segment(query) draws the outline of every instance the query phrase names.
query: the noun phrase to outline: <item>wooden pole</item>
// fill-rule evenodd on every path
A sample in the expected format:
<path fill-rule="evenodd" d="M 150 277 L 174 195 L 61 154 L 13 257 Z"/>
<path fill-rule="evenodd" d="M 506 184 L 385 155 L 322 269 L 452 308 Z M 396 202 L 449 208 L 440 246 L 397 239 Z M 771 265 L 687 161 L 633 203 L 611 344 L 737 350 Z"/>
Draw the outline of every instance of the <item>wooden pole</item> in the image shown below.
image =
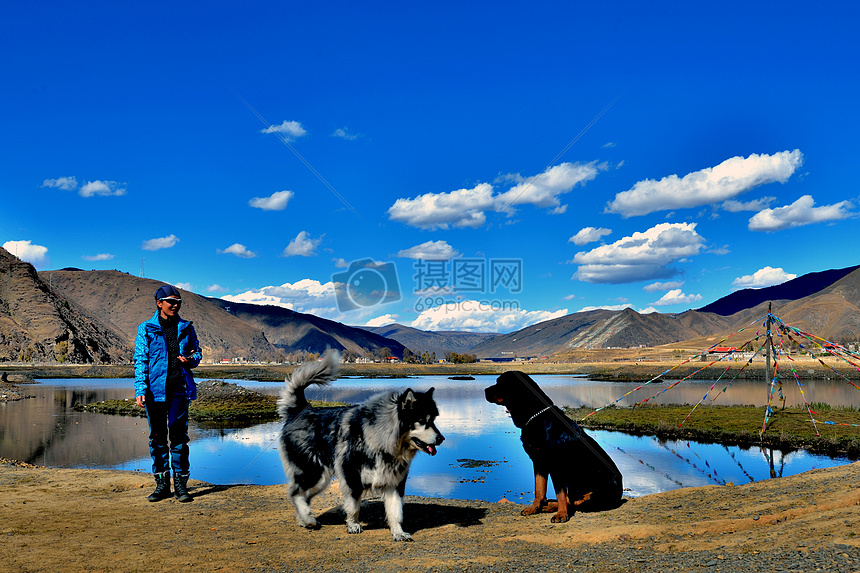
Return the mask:
<path fill-rule="evenodd" d="M 760 438 L 766 430 L 770 416 L 773 392 L 773 380 L 771 376 L 771 361 L 772 339 L 771 335 L 772 323 L 772 303 L 769 302 L 768 313 L 766 320 L 766 339 L 765 343 L 766 349 L 766 366 L 765 377 L 767 393 L 767 402 L 764 419 L 760 433 Z"/>
<path fill-rule="evenodd" d="M 766 333 L 766 344 L 767 348 L 766 359 L 766 380 L 770 386 L 772 384 L 771 369 L 772 347 L 773 346 L 772 339 L 772 303 L 769 303 L 769 305 L 766 326 L 767 335 Z"/>

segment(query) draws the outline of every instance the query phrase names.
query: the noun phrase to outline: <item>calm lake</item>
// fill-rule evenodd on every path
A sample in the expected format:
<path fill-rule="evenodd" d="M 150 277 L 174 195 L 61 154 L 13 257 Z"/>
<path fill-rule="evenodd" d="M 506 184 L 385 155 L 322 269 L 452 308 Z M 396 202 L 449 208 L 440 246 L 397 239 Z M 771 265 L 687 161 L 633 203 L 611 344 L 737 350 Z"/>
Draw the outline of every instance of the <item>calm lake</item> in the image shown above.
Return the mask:
<path fill-rule="evenodd" d="M 504 408 L 485 402 L 482 389 L 493 384 L 496 376 L 477 376 L 475 381 L 454 381 L 437 375 L 394 380 L 340 379 L 328 388 L 308 390 L 308 398 L 355 403 L 376 392 L 394 388 L 435 389 L 440 415 L 436 424 L 447 438 L 434 458 L 423 453 L 416 456 L 407 485 L 407 495 L 497 501 L 503 497 L 520 503 L 531 500 L 533 484 L 531 465 L 520 444 L 519 435 Z M 148 431 L 146 419 L 75 412 L 72 404 L 133 397 L 132 380 L 62 379 L 20 386 L 31 398 L 0 405 L 0 456 L 52 467 L 106 468 L 138 471 L 148 476 L 151 468 L 147 442 Z M 622 470 L 626 494 L 633 497 L 683 487 L 730 483 L 740 484 L 848 463 L 849 459 L 836 459 L 804 453 L 707 445 L 684 441 L 661 442 L 655 438 L 630 436 L 622 432 L 589 431 Z M 285 480 L 274 440 L 280 424 L 274 422 L 246 427 L 215 427 L 203 424 L 191 424 L 191 450 L 192 478 L 220 484 L 282 484 Z M 572 376 L 533 376 L 558 405 L 598 407 L 613 402 L 639 384 L 599 382 Z M 803 388 L 809 402 L 825 402 L 834 406 L 860 407 L 860 391 L 841 380 L 809 381 Z M 737 381 L 715 404 L 767 404 L 765 382 Z M 651 400 L 656 403 L 695 404 L 708 390 L 713 381 L 687 381 Z M 619 403 L 625 406 L 661 391 L 671 382 L 649 385 Z M 233 381 L 265 394 L 278 395 L 282 384 L 251 381 Z M 803 404 L 797 385 L 784 385 L 788 405 Z"/>

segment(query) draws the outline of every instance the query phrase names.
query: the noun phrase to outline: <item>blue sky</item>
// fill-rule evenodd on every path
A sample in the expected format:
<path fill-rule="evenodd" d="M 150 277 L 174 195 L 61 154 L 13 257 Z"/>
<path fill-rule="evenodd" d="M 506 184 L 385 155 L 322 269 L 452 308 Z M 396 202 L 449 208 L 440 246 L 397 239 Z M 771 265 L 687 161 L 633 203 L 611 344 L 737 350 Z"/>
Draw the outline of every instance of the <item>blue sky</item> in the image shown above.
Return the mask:
<path fill-rule="evenodd" d="M 428 330 L 512 331 L 545 319 L 598 307 L 674 313 L 703 306 L 739 288 L 769 286 L 809 272 L 855 265 L 858 205 L 856 140 L 860 119 L 856 4 L 584 2 L 518 3 L 224 3 L 16 3 L 0 18 L 0 46 L 3 50 L 0 245 L 40 269 L 113 269 L 170 282 L 202 295 L 276 304 L 354 325 L 400 323 Z"/>

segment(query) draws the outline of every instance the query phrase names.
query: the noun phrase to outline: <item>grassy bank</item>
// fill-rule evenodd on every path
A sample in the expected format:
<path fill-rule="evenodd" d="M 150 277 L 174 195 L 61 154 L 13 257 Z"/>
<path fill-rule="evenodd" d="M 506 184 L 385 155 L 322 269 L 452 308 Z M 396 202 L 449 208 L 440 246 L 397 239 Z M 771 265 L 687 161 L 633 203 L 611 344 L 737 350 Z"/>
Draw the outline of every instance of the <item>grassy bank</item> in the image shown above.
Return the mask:
<path fill-rule="evenodd" d="M 818 436 L 805 408 L 776 409 L 764 433 L 760 435 L 766 408 L 749 406 L 736 406 L 700 407 L 684 422 L 685 417 L 690 413 L 692 406 L 660 406 L 646 405 L 633 408 L 606 408 L 586 418 L 593 410 L 589 408 L 566 408 L 567 415 L 587 428 L 622 431 L 636 435 L 653 435 L 662 440 L 692 440 L 700 442 L 751 447 L 760 445 L 787 451 L 802 449 L 810 452 L 832 456 L 846 456 L 852 459 L 860 459 L 860 428 L 850 424 L 860 424 L 860 412 L 847 410 L 831 409 L 825 405 L 816 405 Z"/>
<path fill-rule="evenodd" d="M 242 387 L 236 384 L 218 380 L 208 380 L 198 385 L 198 398 L 190 403 L 189 410 L 189 419 L 196 421 L 206 421 L 250 424 L 278 420 L 277 407 L 277 397 L 262 394 Z M 76 404 L 72 407 L 76 410 L 106 414 L 145 417 L 145 409 L 137 406 L 133 399 L 109 400 L 87 404 Z M 337 403 L 310 401 L 316 407 L 324 407 L 342 405 Z"/>

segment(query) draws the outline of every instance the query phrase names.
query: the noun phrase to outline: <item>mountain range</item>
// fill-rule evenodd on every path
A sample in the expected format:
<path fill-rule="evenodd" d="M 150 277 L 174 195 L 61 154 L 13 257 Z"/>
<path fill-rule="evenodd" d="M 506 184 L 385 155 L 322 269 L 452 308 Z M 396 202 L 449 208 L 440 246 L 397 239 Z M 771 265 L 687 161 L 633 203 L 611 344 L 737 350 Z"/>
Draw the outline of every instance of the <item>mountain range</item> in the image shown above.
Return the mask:
<path fill-rule="evenodd" d="M 480 358 L 506 356 L 535 357 L 551 356 L 563 360 L 566 354 L 578 349 L 650 347 L 684 342 L 692 347 L 707 348 L 715 341 L 728 336 L 766 316 L 770 307 L 775 316 L 787 324 L 834 342 L 846 343 L 860 341 L 860 267 L 851 267 L 846 269 L 810 274 L 776 286 L 732 294 L 702 308 L 677 314 L 640 314 L 630 309 L 620 311 L 598 310 L 577 313 L 540 323 L 512 333 L 498 336 L 476 345 L 469 351 Z M 720 313 L 704 309 L 718 309 Z"/>
<path fill-rule="evenodd" d="M 360 327 L 384 337 L 396 340 L 412 351 L 420 354 L 425 352 L 432 354 L 441 359 L 448 352 L 463 354 L 471 353 L 471 349 L 477 345 L 500 335 L 493 333 L 479 333 L 456 331 L 424 331 L 400 324 L 394 323 L 389 325 L 378 327 Z"/>
<path fill-rule="evenodd" d="M 639 314 L 631 309 L 582 311 L 507 334 L 423 331 L 399 324 L 360 328 L 279 307 L 236 303 L 183 291 L 182 315 L 193 319 L 207 360 L 281 361 L 334 347 L 355 355 L 401 356 L 406 348 L 419 355 L 426 352 L 442 359 L 446 352 L 473 354 L 479 358 L 548 357 L 563 361 L 568 354 L 583 349 L 649 347 L 687 342 L 707 346 L 717 337 L 726 336 L 766 315 L 770 304 L 775 315 L 791 325 L 837 343 L 860 340 L 860 267 L 812 273 L 773 287 L 735 292 L 699 309 L 676 314 Z M 38 272 L 0 247 L 0 361 L 51 361 L 85 363 L 119 363 L 131 361 L 137 325 L 155 313 L 153 294 L 162 282 L 115 271 L 84 271 L 77 268 Z"/>

